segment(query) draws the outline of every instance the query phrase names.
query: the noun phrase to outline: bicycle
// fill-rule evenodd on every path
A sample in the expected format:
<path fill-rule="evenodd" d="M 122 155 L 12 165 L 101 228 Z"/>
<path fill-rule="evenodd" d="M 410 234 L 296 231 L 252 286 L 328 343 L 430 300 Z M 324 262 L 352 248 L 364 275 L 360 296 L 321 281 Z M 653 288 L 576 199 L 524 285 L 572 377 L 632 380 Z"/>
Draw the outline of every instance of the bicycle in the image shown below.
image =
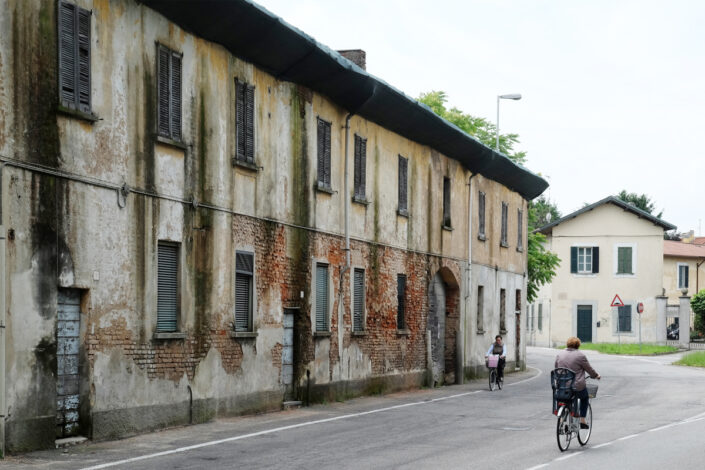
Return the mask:
<path fill-rule="evenodd" d="M 489 369 L 489 387 L 490 391 L 494 391 L 495 388 L 502 390 L 503 380 L 499 378 L 498 373 L 498 368 L 500 357 L 499 355 L 490 355 L 487 359 L 487 366 Z"/>
<path fill-rule="evenodd" d="M 554 392 L 553 408 L 557 418 L 556 435 L 558 447 L 562 452 L 567 450 L 573 437 L 576 437 L 581 446 L 586 445 L 591 435 L 592 427 L 592 410 L 589 402 L 585 417 L 587 428 L 581 427 L 580 408 L 580 399 L 575 397 L 573 389 L 575 374 L 568 369 L 557 369 L 551 372 L 552 385 Z M 595 398 L 597 391 L 597 384 L 587 384 L 589 398 Z"/>

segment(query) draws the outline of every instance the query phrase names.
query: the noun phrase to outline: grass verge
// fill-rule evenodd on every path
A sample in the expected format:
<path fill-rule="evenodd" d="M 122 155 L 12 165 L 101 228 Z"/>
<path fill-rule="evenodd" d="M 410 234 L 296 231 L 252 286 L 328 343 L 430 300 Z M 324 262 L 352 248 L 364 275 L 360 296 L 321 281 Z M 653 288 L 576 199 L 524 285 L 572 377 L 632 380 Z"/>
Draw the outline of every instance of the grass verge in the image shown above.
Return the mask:
<path fill-rule="evenodd" d="M 671 346 L 664 346 L 646 343 L 641 345 L 637 344 L 625 344 L 601 343 L 582 343 L 579 349 L 588 350 L 593 350 L 608 354 L 631 355 L 655 355 L 677 352 L 678 348 Z"/>
<path fill-rule="evenodd" d="M 695 367 L 705 367 L 705 351 L 696 351 L 683 356 L 680 360 L 673 364 Z"/>

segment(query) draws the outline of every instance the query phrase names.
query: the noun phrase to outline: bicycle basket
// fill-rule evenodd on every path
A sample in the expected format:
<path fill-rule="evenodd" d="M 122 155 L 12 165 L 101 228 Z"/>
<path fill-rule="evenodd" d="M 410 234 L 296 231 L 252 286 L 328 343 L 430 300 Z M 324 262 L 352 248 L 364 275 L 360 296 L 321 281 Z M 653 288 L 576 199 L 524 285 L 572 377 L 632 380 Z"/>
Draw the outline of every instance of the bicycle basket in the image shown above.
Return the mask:
<path fill-rule="evenodd" d="M 497 367 L 498 365 L 499 356 L 497 355 L 491 355 L 488 357 L 487 366 L 487 367 L 492 368 Z"/>
<path fill-rule="evenodd" d="M 588 383 L 586 386 L 589 398 L 595 398 L 597 393 L 598 388 L 598 384 Z"/>

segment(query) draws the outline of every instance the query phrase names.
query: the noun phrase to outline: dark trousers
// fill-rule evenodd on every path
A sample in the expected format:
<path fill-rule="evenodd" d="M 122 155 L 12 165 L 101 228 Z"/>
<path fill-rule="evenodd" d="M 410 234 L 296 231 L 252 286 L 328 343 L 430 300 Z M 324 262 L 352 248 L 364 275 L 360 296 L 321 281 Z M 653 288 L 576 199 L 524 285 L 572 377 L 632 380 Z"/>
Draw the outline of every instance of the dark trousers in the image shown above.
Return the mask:
<path fill-rule="evenodd" d="M 574 400 L 580 399 L 579 404 L 580 402 L 580 417 L 585 417 L 586 415 L 589 403 L 589 396 L 586 388 L 579 391 L 574 392 Z"/>
<path fill-rule="evenodd" d="M 503 373 L 505 365 L 506 359 L 500 357 L 498 361 L 497 370 L 497 372 L 498 378 L 502 379 L 503 377 Z"/>

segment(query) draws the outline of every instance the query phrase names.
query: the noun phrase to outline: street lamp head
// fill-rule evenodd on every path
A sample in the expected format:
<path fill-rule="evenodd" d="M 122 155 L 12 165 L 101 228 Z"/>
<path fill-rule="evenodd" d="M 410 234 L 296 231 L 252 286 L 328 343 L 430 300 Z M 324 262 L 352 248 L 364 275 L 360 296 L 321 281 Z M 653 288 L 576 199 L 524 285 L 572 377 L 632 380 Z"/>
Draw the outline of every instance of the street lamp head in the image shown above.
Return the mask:
<path fill-rule="evenodd" d="M 503 99 L 520 100 L 522 97 L 522 95 L 517 93 L 515 94 L 511 94 L 499 95 L 498 97 L 499 99 Z"/>

